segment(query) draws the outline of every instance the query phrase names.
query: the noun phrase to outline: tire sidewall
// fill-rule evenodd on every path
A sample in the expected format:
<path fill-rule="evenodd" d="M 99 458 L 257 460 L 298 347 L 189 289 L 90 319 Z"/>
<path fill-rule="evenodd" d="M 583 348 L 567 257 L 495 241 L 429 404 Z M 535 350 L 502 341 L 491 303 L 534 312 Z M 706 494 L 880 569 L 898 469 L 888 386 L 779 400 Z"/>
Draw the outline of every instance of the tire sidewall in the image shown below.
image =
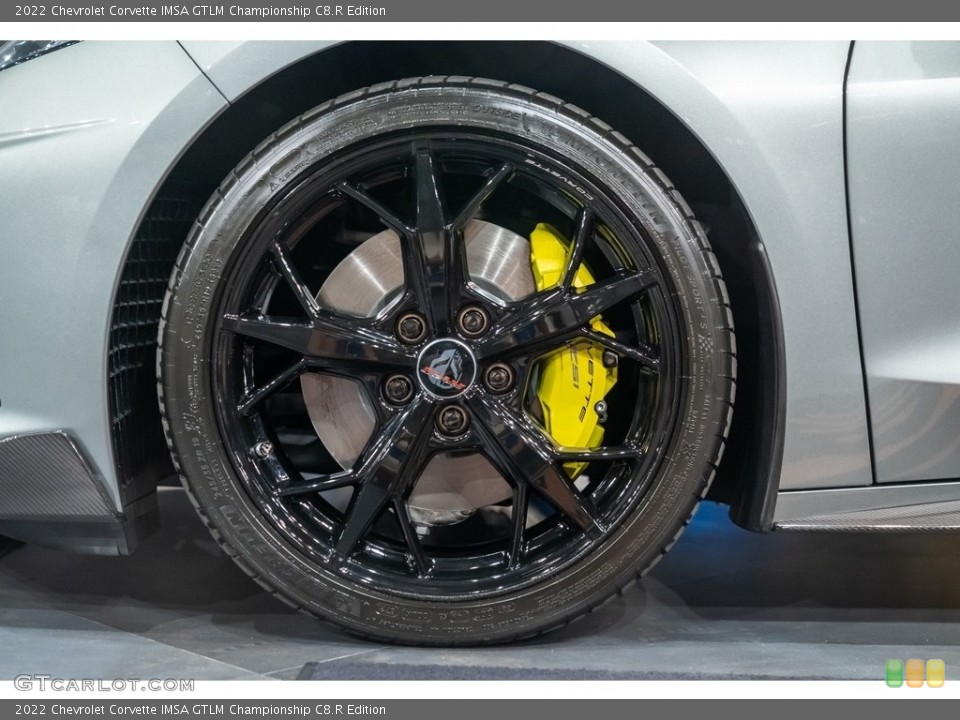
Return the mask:
<path fill-rule="evenodd" d="M 411 83 L 374 88 L 324 105 L 277 132 L 246 158 L 207 204 L 189 238 L 170 284 L 160 336 L 159 379 L 165 427 L 177 467 L 195 503 L 227 551 L 254 577 L 291 604 L 334 621 L 358 633 L 414 643 L 464 644 L 512 639 L 557 625 L 595 606 L 650 567 L 674 541 L 706 489 L 729 422 L 723 379 L 731 371 L 721 350 L 729 345 L 729 324 L 721 284 L 715 282 L 706 243 L 684 206 L 647 159 L 607 127 L 570 107 L 537 99 L 521 88 Z M 429 128 L 440 124 L 512 135 L 566 156 L 573 165 L 600 179 L 625 206 L 650 239 L 662 272 L 672 288 L 682 336 L 679 420 L 650 490 L 624 521 L 588 555 L 537 584 L 501 596 L 445 602 L 400 597 L 356 586 L 307 559 L 268 523 L 247 494 L 232 462 L 217 419 L 211 364 L 214 314 L 236 258 L 266 205 L 327 159 L 352 145 L 385 133 Z"/>

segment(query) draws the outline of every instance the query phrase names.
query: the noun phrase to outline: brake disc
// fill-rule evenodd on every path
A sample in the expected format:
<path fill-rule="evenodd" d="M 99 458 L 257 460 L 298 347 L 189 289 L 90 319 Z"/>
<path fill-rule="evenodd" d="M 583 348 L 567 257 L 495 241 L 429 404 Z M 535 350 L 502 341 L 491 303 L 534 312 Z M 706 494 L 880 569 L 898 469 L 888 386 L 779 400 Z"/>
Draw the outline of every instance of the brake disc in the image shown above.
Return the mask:
<path fill-rule="evenodd" d="M 511 489 L 485 457 L 479 454 L 461 455 L 438 455 L 428 464 L 416 485 L 408 502 L 412 517 L 426 524 L 443 524 L 463 519 L 477 509 L 505 501 L 511 497 Z M 391 229 L 370 237 L 340 262 L 330 274 L 317 294 L 318 303 L 360 318 L 374 316 L 398 298 L 404 281 L 399 236 Z M 370 399 L 360 385 L 349 379 L 307 372 L 301 379 L 302 392 L 314 430 L 332 457 L 345 469 L 353 466 L 375 429 L 376 422 Z M 471 279 L 483 291 L 502 301 L 514 301 L 531 294 L 537 289 L 530 262 L 532 248 L 528 240 L 502 227 L 479 220 L 471 220 L 464 229 L 468 269 Z"/>

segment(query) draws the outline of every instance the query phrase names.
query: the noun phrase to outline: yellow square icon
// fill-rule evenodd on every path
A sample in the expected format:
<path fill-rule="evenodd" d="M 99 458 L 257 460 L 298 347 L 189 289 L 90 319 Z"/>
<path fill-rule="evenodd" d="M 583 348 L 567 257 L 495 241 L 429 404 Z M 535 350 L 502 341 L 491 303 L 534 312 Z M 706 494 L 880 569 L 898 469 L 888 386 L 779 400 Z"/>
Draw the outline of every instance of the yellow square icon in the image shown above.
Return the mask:
<path fill-rule="evenodd" d="M 938 688 L 944 686 L 945 676 L 945 664 L 943 660 L 937 659 L 932 659 L 927 661 L 926 666 L 926 681 L 928 686 L 932 688 Z"/>
<path fill-rule="evenodd" d="M 924 662 L 920 659 L 907 659 L 905 666 L 906 683 L 908 687 L 917 688 L 922 687 L 924 683 Z"/>

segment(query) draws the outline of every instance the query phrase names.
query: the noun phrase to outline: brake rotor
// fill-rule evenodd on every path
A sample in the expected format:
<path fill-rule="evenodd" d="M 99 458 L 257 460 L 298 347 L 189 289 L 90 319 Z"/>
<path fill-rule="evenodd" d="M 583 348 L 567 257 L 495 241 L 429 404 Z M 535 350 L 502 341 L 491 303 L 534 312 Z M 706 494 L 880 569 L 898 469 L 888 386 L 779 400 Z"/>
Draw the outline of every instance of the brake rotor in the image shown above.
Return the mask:
<path fill-rule="evenodd" d="M 426 524 L 443 524 L 463 519 L 477 509 L 505 501 L 511 497 L 511 489 L 484 456 L 475 453 L 468 455 L 438 455 L 427 465 L 407 502 L 412 514 Z M 399 237 L 393 230 L 386 230 L 369 238 L 340 262 L 329 275 L 317 294 L 317 302 L 347 314 L 360 317 L 373 317 L 398 298 L 404 281 Z M 352 467 L 375 430 L 376 419 L 366 392 L 353 380 L 308 372 L 301 377 L 302 392 L 313 427 L 329 453 L 345 469 Z M 533 293 L 536 285 L 530 263 L 531 247 L 528 240 L 502 227 L 479 220 L 471 220 L 464 229 L 468 270 L 471 280 L 483 291 L 502 301 L 514 301 Z"/>

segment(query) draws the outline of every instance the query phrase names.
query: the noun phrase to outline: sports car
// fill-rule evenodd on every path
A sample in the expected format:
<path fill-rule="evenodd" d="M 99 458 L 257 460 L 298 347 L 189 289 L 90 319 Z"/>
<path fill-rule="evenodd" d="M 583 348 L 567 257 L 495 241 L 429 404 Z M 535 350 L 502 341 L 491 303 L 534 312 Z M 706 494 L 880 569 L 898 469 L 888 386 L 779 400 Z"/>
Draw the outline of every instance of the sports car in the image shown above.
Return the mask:
<path fill-rule="evenodd" d="M 668 551 L 704 499 L 728 504 L 731 522 L 752 530 L 955 530 L 960 528 L 960 282 L 960 162 L 960 44 L 936 42 L 119 42 L 5 41 L 0 53 L 0 535 L 79 552 L 127 554 L 158 525 L 157 486 L 180 481 L 217 542 L 257 582 L 286 603 L 363 636 L 402 643 L 450 645 L 502 642 L 538 634 L 584 615 L 641 577 Z"/>

